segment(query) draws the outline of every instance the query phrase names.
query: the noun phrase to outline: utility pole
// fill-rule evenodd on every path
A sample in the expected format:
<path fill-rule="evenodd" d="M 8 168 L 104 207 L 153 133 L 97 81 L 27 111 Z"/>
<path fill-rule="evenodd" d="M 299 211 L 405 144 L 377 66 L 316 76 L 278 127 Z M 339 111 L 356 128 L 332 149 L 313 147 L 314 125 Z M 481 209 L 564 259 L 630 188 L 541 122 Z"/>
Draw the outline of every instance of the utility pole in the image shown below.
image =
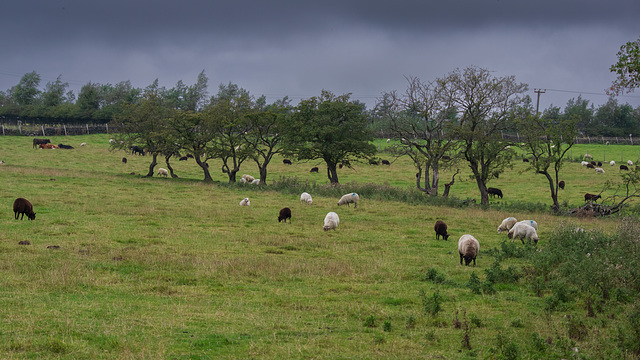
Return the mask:
<path fill-rule="evenodd" d="M 546 89 L 542 90 L 543 89 L 534 89 L 534 92 L 537 93 L 537 97 L 536 114 L 540 113 L 539 112 L 539 106 L 540 94 L 542 94 L 546 92 Z"/>

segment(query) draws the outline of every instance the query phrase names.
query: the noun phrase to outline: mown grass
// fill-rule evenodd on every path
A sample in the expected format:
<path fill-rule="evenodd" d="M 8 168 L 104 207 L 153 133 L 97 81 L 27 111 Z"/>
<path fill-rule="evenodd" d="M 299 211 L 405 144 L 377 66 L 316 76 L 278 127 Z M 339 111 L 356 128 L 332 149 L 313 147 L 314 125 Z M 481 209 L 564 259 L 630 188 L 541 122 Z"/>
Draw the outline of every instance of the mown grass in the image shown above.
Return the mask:
<path fill-rule="evenodd" d="M 540 249 L 563 221 L 613 235 L 619 222 L 615 219 L 567 219 L 544 213 L 432 206 L 391 195 L 387 198 L 363 196 L 358 208 L 336 207 L 337 196 L 312 193 L 314 205 L 301 205 L 298 189 L 289 192 L 226 184 L 226 177 L 211 166 L 216 184 L 202 184 L 202 174 L 192 160 L 173 163 L 179 179 L 144 178 L 150 159 L 108 150 L 108 135 L 51 138 L 53 143 L 90 144 L 73 150 L 31 150 L 31 138 L 0 137 L 0 159 L 7 163 L 0 167 L 0 276 L 0 357 L 52 359 L 139 358 L 197 359 L 220 358 L 493 358 L 515 353 L 524 358 L 571 356 L 574 346 L 589 358 L 617 354 L 614 335 L 606 335 L 619 323 L 606 317 L 609 313 L 624 314 L 628 304 L 607 305 L 596 318 L 583 318 L 589 333 L 579 340 L 571 336 L 565 315 L 579 316 L 585 313 L 579 295 L 556 311 L 546 311 L 545 298 L 555 292 L 546 286 L 537 294 L 529 277 L 514 282 L 494 284 L 495 293 L 473 293 L 467 286 L 472 273 L 484 282 L 496 261 L 523 272 L 529 262 L 527 257 L 504 256 L 504 237 L 495 232 L 503 217 L 534 218 L 539 223 Z M 359 164 L 340 173 L 342 183 L 373 189 L 384 184 L 408 191 L 414 186 L 414 171 L 409 160 L 400 157 L 389 168 Z M 550 205 L 543 178 L 531 175 L 520 163 L 494 183 L 506 193 L 503 202 L 539 202 Z M 568 163 L 566 176 L 568 187 L 561 195 L 570 204 L 582 204 L 580 191 L 601 187 L 615 172 L 596 177 L 576 163 Z M 293 177 L 313 190 L 327 183 L 325 174 L 308 174 L 313 162 L 284 166 L 279 159 L 270 170 L 270 181 Z M 480 239 L 481 251 L 476 268 L 459 266 L 456 240 L 466 232 Z M 36 221 L 14 221 L 11 205 L 15 197 L 25 197 L 35 205 Z M 461 176 L 454 187 L 457 198 L 477 197 L 475 184 Z M 452 241 L 436 241 L 432 224 L 439 218 L 448 222 Z M 337 231 L 322 232 L 322 220 L 328 211 L 337 211 L 341 221 Z M 453 325 L 457 311 L 459 320 L 471 322 L 470 350 L 462 347 L 463 329 Z M 285 206 L 293 210 L 292 224 L 277 223 L 278 210 Z M 425 301 L 438 292 L 441 310 L 431 315 Z M 442 281 L 431 281 L 425 276 L 434 268 Z M 239 200 L 250 196 L 251 207 L 238 207 Z M 247 162 L 242 173 L 257 174 Z M 31 245 L 17 245 L 21 241 L 30 241 Z"/>

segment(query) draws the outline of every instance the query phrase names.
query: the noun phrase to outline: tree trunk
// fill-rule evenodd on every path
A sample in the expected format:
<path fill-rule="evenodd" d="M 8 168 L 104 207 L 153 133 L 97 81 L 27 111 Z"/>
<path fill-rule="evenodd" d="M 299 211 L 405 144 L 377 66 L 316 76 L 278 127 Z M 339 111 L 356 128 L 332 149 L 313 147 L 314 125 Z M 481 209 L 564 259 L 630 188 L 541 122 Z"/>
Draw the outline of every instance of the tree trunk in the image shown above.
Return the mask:
<path fill-rule="evenodd" d="M 486 207 L 489 203 L 489 200 L 487 188 L 485 181 L 482 177 L 480 172 L 478 168 L 478 164 L 474 161 L 470 161 L 469 166 L 473 173 L 479 189 L 481 197 L 481 205 Z M 470 160 L 467 158 L 468 162 Z"/>
<path fill-rule="evenodd" d="M 152 161 L 149 166 L 149 171 L 146 177 L 152 177 L 154 174 L 154 169 L 157 164 L 157 153 L 153 153 L 152 156 Z"/>
<path fill-rule="evenodd" d="M 327 175 L 329 179 L 331 184 L 337 184 L 339 183 L 338 178 L 338 176 L 336 168 L 336 164 L 334 164 L 330 162 L 326 162 L 327 166 Z"/>
<path fill-rule="evenodd" d="M 557 187 L 557 182 L 555 185 L 553 179 L 549 173 L 547 172 L 549 171 L 543 171 L 542 174 L 545 175 L 549 183 L 553 204 L 551 208 L 557 213 L 558 212 L 560 208 L 558 200 Z"/>
<path fill-rule="evenodd" d="M 451 186 L 453 185 L 455 181 L 455 177 L 459 172 L 461 170 L 457 169 L 456 173 L 452 176 L 452 179 L 450 183 L 445 184 L 445 189 L 443 195 L 444 198 L 448 197 L 450 190 Z"/>
<path fill-rule="evenodd" d="M 433 166 L 432 167 L 433 173 L 432 177 L 431 192 L 430 194 L 433 196 L 437 196 L 438 195 L 439 177 L 439 169 L 437 165 Z"/>
<path fill-rule="evenodd" d="M 204 175 L 204 182 L 213 182 L 213 180 L 211 176 L 209 171 L 208 164 L 205 162 L 203 162 L 201 161 L 199 156 L 195 156 L 195 159 L 198 165 L 203 169 Z"/>
<path fill-rule="evenodd" d="M 270 161 L 265 160 L 265 161 L 262 165 L 258 165 L 259 169 L 260 179 L 260 185 L 266 185 L 267 173 L 267 166 L 269 162 Z"/>
<path fill-rule="evenodd" d="M 239 170 L 236 170 L 235 168 L 232 170 L 227 171 L 227 174 L 229 179 L 229 183 L 235 183 L 236 181 L 236 175 Z"/>
<path fill-rule="evenodd" d="M 172 178 L 177 178 L 178 176 L 174 174 L 173 168 L 171 167 L 169 159 L 170 159 L 172 155 L 169 155 L 165 157 L 165 159 L 166 165 L 170 173 Z"/>

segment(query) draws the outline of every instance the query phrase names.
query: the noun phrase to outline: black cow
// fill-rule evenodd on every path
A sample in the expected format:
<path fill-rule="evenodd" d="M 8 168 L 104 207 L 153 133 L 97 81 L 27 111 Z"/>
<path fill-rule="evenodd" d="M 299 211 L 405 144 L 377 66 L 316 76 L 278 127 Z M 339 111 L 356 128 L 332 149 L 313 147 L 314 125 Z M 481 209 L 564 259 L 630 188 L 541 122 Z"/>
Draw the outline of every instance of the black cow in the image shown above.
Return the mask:
<path fill-rule="evenodd" d="M 135 145 L 131 147 L 132 152 L 131 153 L 135 155 L 140 155 L 144 156 L 145 154 L 144 149 L 136 145 Z"/>
<path fill-rule="evenodd" d="M 46 144 L 50 143 L 50 139 L 42 139 L 34 138 L 33 141 L 33 148 L 38 148 L 40 144 Z"/>
<path fill-rule="evenodd" d="M 61 149 L 74 149 L 74 147 L 70 145 L 59 144 L 58 147 Z"/>

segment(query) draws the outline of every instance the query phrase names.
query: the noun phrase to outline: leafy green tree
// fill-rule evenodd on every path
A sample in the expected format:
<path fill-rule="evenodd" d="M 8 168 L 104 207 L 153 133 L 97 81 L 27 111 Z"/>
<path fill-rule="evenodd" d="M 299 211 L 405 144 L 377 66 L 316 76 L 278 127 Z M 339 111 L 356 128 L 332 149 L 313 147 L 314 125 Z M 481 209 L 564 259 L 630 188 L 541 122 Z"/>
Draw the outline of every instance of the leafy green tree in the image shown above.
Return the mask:
<path fill-rule="evenodd" d="M 282 124 L 286 117 L 291 115 L 291 107 L 289 99 L 285 98 L 265 107 L 258 106 L 259 110 L 255 113 L 248 117 L 248 132 L 243 136 L 246 143 L 252 151 L 250 156 L 258 166 L 260 177 L 260 185 L 266 185 L 267 177 L 267 168 L 274 156 L 282 151 L 280 144 L 282 137 L 281 132 Z M 261 102 L 259 98 L 257 104 Z"/>
<path fill-rule="evenodd" d="M 577 99 L 573 98 L 568 101 L 565 107 L 563 116 L 577 119 L 578 123 L 577 124 L 579 130 L 583 131 L 586 135 L 591 136 L 598 135 L 597 130 L 597 126 L 593 120 L 594 109 L 593 104 L 589 105 L 589 100 L 584 99 L 579 95 Z"/>
<path fill-rule="evenodd" d="M 617 100 L 613 98 L 609 98 L 608 101 L 597 108 L 594 115 L 594 123 L 597 127 L 597 133 L 602 136 L 619 137 L 625 137 L 629 134 L 634 134 L 638 132 L 638 121 L 639 119 L 634 116 L 634 110 L 632 106 L 628 104 L 618 104 Z"/>
<path fill-rule="evenodd" d="M 613 95 L 618 95 L 632 92 L 640 86 L 640 38 L 637 39 L 639 40 L 628 42 L 622 45 L 617 55 L 618 61 L 610 67 L 610 71 L 617 76 L 607 93 Z"/>
<path fill-rule="evenodd" d="M 76 103 L 78 113 L 78 117 L 84 119 L 94 119 L 94 116 L 100 108 L 100 85 L 89 82 L 89 83 L 83 85 L 78 96 Z"/>
<path fill-rule="evenodd" d="M 40 75 L 34 71 L 23 75 L 23 76 L 18 84 L 14 87 L 13 87 L 11 92 L 14 100 L 17 105 L 22 106 L 26 106 L 35 104 L 37 100 L 40 93 L 39 87 L 41 79 Z"/>
<path fill-rule="evenodd" d="M 514 76 L 498 77 L 492 76 L 489 70 L 471 66 L 461 71 L 457 69 L 443 78 L 437 80 L 442 96 L 446 98 L 457 111 L 458 121 L 453 133 L 461 142 L 461 151 L 471 170 L 480 192 L 482 205 L 487 205 L 489 201 L 487 189 L 487 182 L 496 177 L 511 165 L 512 152 L 507 150 L 506 144 L 502 141 L 501 132 L 512 125 L 515 108 L 527 102 L 526 97 L 522 95 L 527 89 L 527 84 L 517 83 Z"/>
<path fill-rule="evenodd" d="M 440 176 L 440 170 L 442 166 L 449 167 L 453 160 L 449 154 L 455 153 L 458 144 L 451 135 L 452 128 L 455 124 L 455 111 L 452 107 L 451 99 L 441 97 L 439 89 L 432 83 L 423 83 L 417 78 L 411 77 L 407 79 L 409 83 L 407 90 L 402 95 L 395 92 L 386 93 L 383 97 L 386 103 L 384 107 L 389 126 L 390 135 L 401 141 L 396 150 L 399 154 L 408 155 L 413 159 L 418 171 L 416 175 L 416 185 L 418 189 L 432 195 L 437 196 Z M 423 188 L 420 183 L 423 168 L 425 181 Z"/>
<path fill-rule="evenodd" d="M 234 84 L 220 85 L 218 94 L 212 98 L 211 102 L 205 109 L 203 113 L 206 118 L 206 125 L 210 133 L 214 134 L 206 147 L 207 158 L 216 158 L 222 160 L 222 172 L 228 175 L 230 182 L 236 182 L 236 175 L 239 171 L 242 163 L 251 155 L 252 149 L 245 144 L 243 135 L 249 131 L 249 118 L 256 113 L 255 101 L 247 91 Z"/>
<path fill-rule="evenodd" d="M 531 114 L 529 116 L 518 119 L 519 129 L 524 137 L 526 151 L 532 156 L 532 161 L 529 162 L 531 168 L 535 173 L 544 175 L 549 183 L 551 196 L 553 203 L 552 208 L 555 212 L 559 212 L 560 206 L 558 200 L 559 179 L 561 170 L 564 163 L 563 159 L 568 152 L 575 143 L 575 138 L 577 134 L 577 118 L 566 117 L 558 121 L 558 119 L 542 117 Z"/>
<path fill-rule="evenodd" d="M 188 155 L 192 155 L 197 163 L 203 171 L 204 177 L 203 182 L 212 182 L 213 180 L 209 171 L 208 160 L 213 159 L 212 152 L 208 152 L 208 145 L 216 135 L 215 130 L 209 123 L 209 118 L 202 113 L 197 113 L 190 111 L 181 111 L 173 111 L 169 121 L 170 130 L 175 141 L 180 146 L 180 150 L 185 152 Z"/>
<path fill-rule="evenodd" d="M 117 149 L 129 149 L 135 145 L 143 148 L 146 152 L 150 154 L 152 159 L 146 176 L 151 177 L 154 173 L 154 169 L 157 164 L 157 156 L 168 151 L 168 139 L 170 135 L 170 128 L 168 124 L 169 115 L 162 101 L 161 93 L 157 78 L 153 83 L 144 90 L 143 97 L 139 104 L 129 104 L 125 105 L 124 110 L 120 115 L 115 116 L 111 123 L 118 133 L 114 138 L 116 141 L 112 144 L 112 148 Z"/>
<path fill-rule="evenodd" d="M 67 82 L 62 83 L 61 79 L 61 75 L 57 77 L 55 82 L 50 82 L 46 84 L 45 90 L 42 95 L 43 97 L 43 105 L 47 107 L 54 107 L 68 101 L 66 97 L 66 92 L 69 85 Z"/>
<path fill-rule="evenodd" d="M 284 153 L 294 156 L 299 160 L 310 160 L 321 159 L 327 164 L 327 174 L 329 181 L 333 184 L 339 183 L 337 171 L 337 166 L 340 162 L 368 158 L 376 153 L 376 147 L 371 143 L 373 136 L 367 125 L 369 120 L 366 114 L 364 104 L 350 100 L 350 93 L 338 96 L 323 90 L 320 96 L 301 101 L 295 108 L 292 116 L 286 118 L 282 131 Z"/>

